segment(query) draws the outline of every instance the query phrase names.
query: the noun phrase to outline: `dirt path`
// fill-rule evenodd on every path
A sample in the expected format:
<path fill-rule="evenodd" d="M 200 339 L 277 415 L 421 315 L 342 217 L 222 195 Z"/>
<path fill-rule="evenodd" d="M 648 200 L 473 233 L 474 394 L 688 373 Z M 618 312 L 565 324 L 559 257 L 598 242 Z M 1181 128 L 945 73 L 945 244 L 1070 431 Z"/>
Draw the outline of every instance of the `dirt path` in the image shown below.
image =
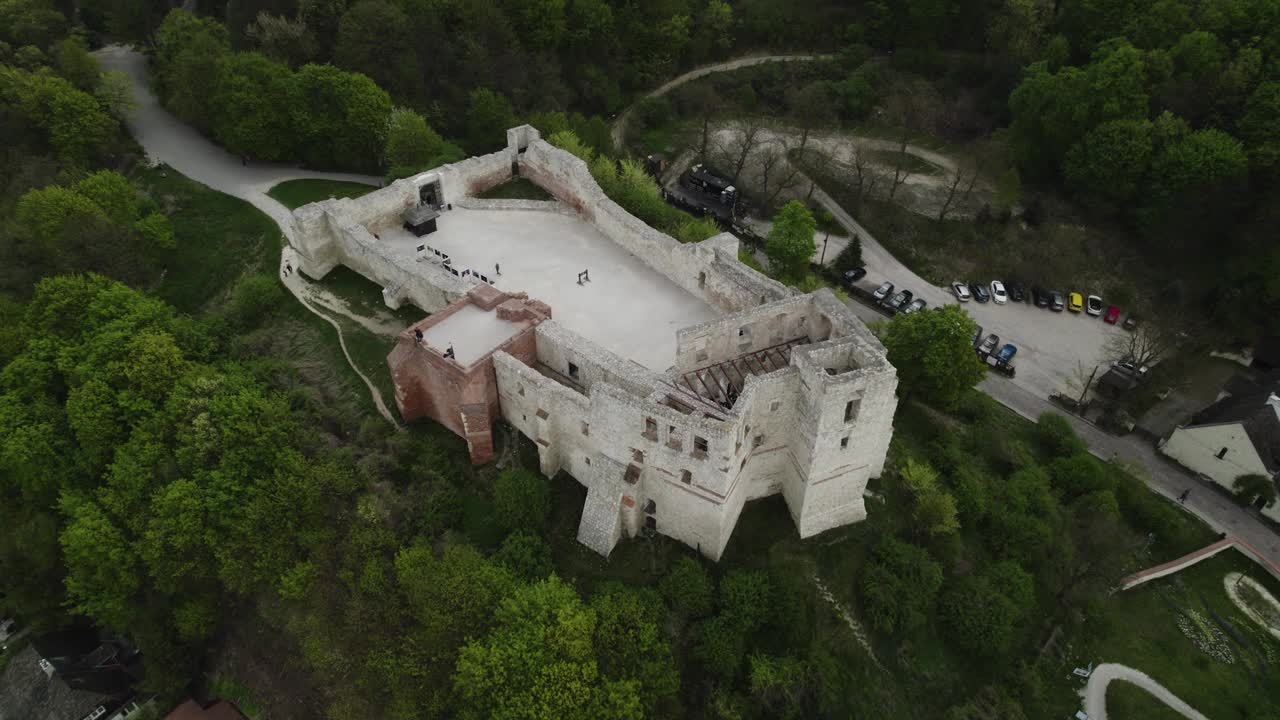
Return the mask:
<path fill-rule="evenodd" d="M 1112 663 L 1104 663 L 1093 670 L 1086 686 L 1082 691 L 1085 702 L 1085 712 L 1091 720 L 1106 720 L 1105 696 L 1108 685 L 1115 680 L 1124 681 L 1137 685 L 1180 714 L 1191 720 L 1209 720 L 1204 716 L 1144 673 L 1126 666 Z"/>
<path fill-rule="evenodd" d="M 648 93 L 622 111 L 615 120 L 612 130 L 612 140 L 615 148 L 621 148 L 631 110 L 642 100 L 660 96 L 681 85 L 713 73 L 726 72 L 768 62 L 810 61 L 817 59 L 828 59 L 835 56 L 828 54 L 783 54 L 779 55 L 757 55 L 741 57 L 696 68 L 674 78 Z"/>
<path fill-rule="evenodd" d="M 352 312 L 345 303 L 315 283 L 309 283 L 296 273 L 284 276 L 285 262 L 298 266 L 293 257 L 293 224 L 291 211 L 266 194 L 270 188 L 283 181 L 293 179 L 326 179 L 356 182 L 378 186 L 381 178 L 357 174 L 318 172 L 282 165 L 243 162 L 214 144 L 165 110 L 148 87 L 149 70 L 145 56 L 131 48 L 112 44 L 93 53 L 103 69 L 123 71 L 131 80 L 136 107 L 126 119 L 126 125 L 153 161 L 164 163 L 191 179 L 221 192 L 247 201 L 271 217 L 279 226 L 289 244 L 282 253 L 278 272 L 283 283 L 302 305 L 334 327 L 344 354 L 351 367 L 365 383 L 380 414 L 395 427 L 401 427 L 376 387 L 352 360 L 339 323 L 316 307 L 321 306 L 381 335 L 387 334 L 387 326 Z"/>

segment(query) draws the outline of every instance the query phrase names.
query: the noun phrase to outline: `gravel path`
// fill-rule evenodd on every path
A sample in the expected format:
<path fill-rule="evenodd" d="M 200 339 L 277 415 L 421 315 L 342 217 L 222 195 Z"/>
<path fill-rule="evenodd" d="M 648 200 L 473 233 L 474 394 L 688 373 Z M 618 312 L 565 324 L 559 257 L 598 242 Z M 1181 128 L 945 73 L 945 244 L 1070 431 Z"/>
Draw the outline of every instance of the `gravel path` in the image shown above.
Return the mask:
<path fill-rule="evenodd" d="M 346 314 L 354 321 L 368 327 L 368 320 L 351 313 L 341 299 L 331 297 L 317 284 L 306 282 L 297 272 L 284 276 L 284 262 L 293 261 L 293 224 L 291 211 L 265 193 L 281 181 L 293 179 L 329 179 L 380 185 L 381 179 L 374 176 L 310 171 L 284 165 L 255 163 L 245 164 L 176 118 L 163 108 L 149 88 L 149 69 L 146 57 L 134 49 L 112 44 L 93 53 L 103 70 L 121 70 L 131 79 L 136 107 L 126 120 L 126 125 L 153 161 L 164 163 L 189 178 L 221 192 L 247 201 L 274 219 L 290 244 L 283 250 L 278 271 L 281 280 L 302 305 L 334 327 L 345 357 L 352 368 L 365 383 L 380 414 L 395 427 L 401 427 L 375 386 L 351 359 L 339 323 L 315 306 L 319 304 L 333 311 Z"/>
<path fill-rule="evenodd" d="M 630 112 L 640 100 L 660 96 L 681 85 L 713 73 L 725 72 L 768 62 L 810 61 L 817 59 L 828 59 L 835 56 L 827 54 L 782 54 L 778 55 L 758 55 L 741 57 L 717 63 L 702 66 L 689 71 L 670 80 L 631 104 L 616 117 L 612 130 L 612 140 L 615 147 L 621 149 Z"/>
<path fill-rule="evenodd" d="M 1104 663 L 1094 669 L 1082 693 L 1085 701 L 1085 711 L 1091 720 L 1106 720 L 1105 696 L 1108 685 L 1115 680 L 1124 681 L 1137 685 L 1183 716 L 1192 720 L 1209 720 L 1204 716 L 1144 673 L 1126 666 L 1112 663 Z"/>

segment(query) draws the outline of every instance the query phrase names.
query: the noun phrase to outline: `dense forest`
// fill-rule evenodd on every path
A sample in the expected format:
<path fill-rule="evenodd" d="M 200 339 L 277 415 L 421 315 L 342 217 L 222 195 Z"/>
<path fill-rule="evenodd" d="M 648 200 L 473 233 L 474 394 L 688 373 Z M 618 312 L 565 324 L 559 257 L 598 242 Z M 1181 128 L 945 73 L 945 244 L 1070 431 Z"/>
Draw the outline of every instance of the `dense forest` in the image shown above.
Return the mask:
<path fill-rule="evenodd" d="M 777 503 L 747 513 L 726 561 L 717 567 L 662 537 L 623 544 L 607 566 L 573 541 L 581 497 L 572 479 L 541 479 L 524 449 L 523 466 L 471 468 L 457 439 L 428 426 L 395 433 L 356 398 L 329 329 L 298 309 L 274 276 L 281 238 L 270 221 L 247 205 L 147 168 L 123 125 L 129 80 L 97 69 L 90 47 L 132 41 L 151 53 L 156 91 L 171 112 L 244 157 L 401 176 L 501 144 L 505 127 L 527 120 L 588 161 L 595 177 L 646 220 L 688 240 L 714 231 L 666 207 L 636 162 L 614 162 L 607 117 L 682 69 L 756 50 L 832 52 L 807 91 L 762 83 L 742 103 L 833 125 L 866 118 L 883 90 L 867 60 L 881 57 L 946 89 L 970 89 L 979 122 L 931 126 L 933 132 L 1000 137 L 1026 183 L 1066 192 L 1090 212 L 1122 224 L 1155 255 L 1213 275 L 1218 292 L 1204 299 L 1238 335 L 1280 327 L 1280 249 L 1274 239 L 1280 154 L 1280 0 L 870 2 L 674 0 L 256 0 L 197 3 L 193 14 L 156 0 L 0 0 L 0 459 L 0 604 L 42 630 L 85 622 L 136 641 L 146 660 L 145 688 L 173 698 L 202 690 L 209 664 L 241 652 L 274 668 L 272 712 L 287 717 L 487 718 L 1052 717 L 1070 705 L 1039 656 L 1049 633 L 1106 632 L 1106 594 L 1148 532 L 1171 554 L 1203 543 L 1204 534 L 1120 468 L 1095 460 L 1059 418 L 1018 425 L 976 392 L 933 393 L 915 343 L 947 336 L 939 351 L 970 359 L 968 325 L 934 333 L 932 313 L 892 326 L 886 343 L 915 399 L 904 403 L 890 464 L 866 522 L 802 544 Z M 868 623 L 872 637 L 854 635 L 813 583 L 822 574 Z M 197 254 L 226 242 L 217 264 Z"/>

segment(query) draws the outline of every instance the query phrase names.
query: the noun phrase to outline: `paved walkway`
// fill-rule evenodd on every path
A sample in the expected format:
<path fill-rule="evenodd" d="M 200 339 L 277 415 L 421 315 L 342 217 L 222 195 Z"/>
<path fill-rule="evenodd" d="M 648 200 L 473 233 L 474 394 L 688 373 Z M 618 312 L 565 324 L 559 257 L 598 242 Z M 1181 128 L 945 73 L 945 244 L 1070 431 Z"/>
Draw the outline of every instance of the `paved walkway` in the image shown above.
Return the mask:
<path fill-rule="evenodd" d="M 351 367 L 365 383 L 380 414 L 395 426 L 400 427 L 373 382 L 362 373 L 350 357 L 340 325 L 310 302 L 307 296 L 315 293 L 318 286 L 306 283 L 297 273 L 284 277 L 284 263 L 292 259 L 293 223 L 291 212 L 265 193 L 274 185 L 289 179 L 326 179 L 356 182 L 378 186 L 382 181 L 379 177 L 346 173 L 317 172 L 284 165 L 256 163 L 245 164 L 179 120 L 162 107 L 149 88 L 149 69 L 146 57 L 134 49 L 112 44 L 93 53 L 102 69 L 123 71 L 131 80 L 136 107 L 126 119 L 127 127 L 152 160 L 164 163 L 191 179 L 218 191 L 247 201 L 274 219 L 290 244 L 282 254 L 279 271 L 282 282 L 306 308 L 334 327 L 344 354 Z M 335 298 L 333 303 L 324 303 L 330 307 L 344 306 Z"/>
<path fill-rule="evenodd" d="M 1137 685 L 1180 714 L 1191 720 L 1207 720 L 1209 719 L 1145 674 L 1133 668 L 1113 663 L 1104 663 L 1094 669 L 1083 692 L 1085 703 L 1085 711 L 1091 720 L 1107 720 L 1105 697 L 1107 687 L 1112 681 L 1119 680 Z"/>
<path fill-rule="evenodd" d="M 642 100 L 660 96 L 681 85 L 713 73 L 725 72 L 768 62 L 810 61 L 816 59 L 827 59 L 835 56 L 827 54 L 782 54 L 778 55 L 755 55 L 737 58 L 696 68 L 674 78 L 638 99 L 620 113 L 614 121 L 612 132 L 612 140 L 616 149 L 621 149 L 626 133 L 626 126 L 632 109 Z"/>

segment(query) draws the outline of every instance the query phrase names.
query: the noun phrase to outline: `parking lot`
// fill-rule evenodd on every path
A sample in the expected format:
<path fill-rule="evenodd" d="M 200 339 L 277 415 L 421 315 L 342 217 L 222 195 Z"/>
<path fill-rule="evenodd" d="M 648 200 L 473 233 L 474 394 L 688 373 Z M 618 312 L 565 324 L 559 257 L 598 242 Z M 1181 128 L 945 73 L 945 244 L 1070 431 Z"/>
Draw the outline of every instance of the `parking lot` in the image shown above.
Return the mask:
<path fill-rule="evenodd" d="M 1057 392 L 1075 394 L 1079 392 L 1076 376 L 1080 367 L 1086 375 L 1099 365 L 1098 377 L 1106 370 L 1105 346 L 1110 336 L 1127 332 L 1118 325 L 1108 325 L 1100 317 L 1066 311 L 1058 312 L 1033 306 L 1029 289 L 1023 303 L 1010 301 L 1006 304 L 968 302 L 961 305 L 983 329 L 983 335 L 998 334 L 1001 344 L 1012 343 L 1019 349 L 1013 363 L 1017 376 L 1009 380 L 1043 398 Z M 958 303 L 950 290 L 927 284 L 912 273 L 907 277 L 889 277 L 868 264 L 868 275 L 857 283 L 859 287 L 873 290 L 886 280 L 894 283 L 896 291 L 905 289 L 926 300 L 931 308 Z M 856 300 L 850 300 L 856 312 L 867 321 L 884 317 Z M 872 257 L 864 251 L 864 259 L 871 261 Z M 1122 307 L 1121 320 L 1127 315 Z M 1064 293 L 1073 289 L 1061 288 Z"/>

